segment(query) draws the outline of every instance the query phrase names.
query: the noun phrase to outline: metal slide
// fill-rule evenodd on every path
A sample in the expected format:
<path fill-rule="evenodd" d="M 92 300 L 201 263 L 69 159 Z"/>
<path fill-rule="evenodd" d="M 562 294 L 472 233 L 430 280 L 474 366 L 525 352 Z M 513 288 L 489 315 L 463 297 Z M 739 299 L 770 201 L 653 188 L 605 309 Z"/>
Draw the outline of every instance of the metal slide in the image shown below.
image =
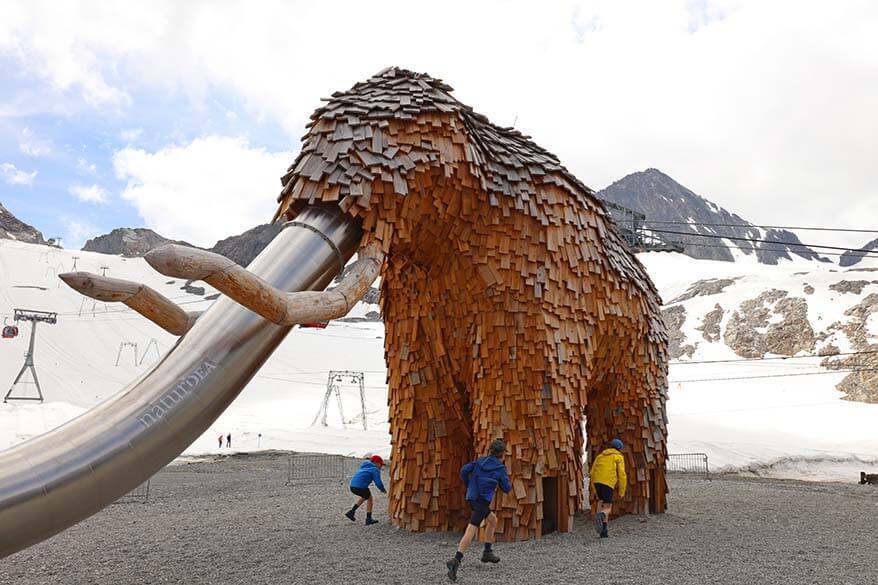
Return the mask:
<path fill-rule="evenodd" d="M 291 329 L 273 324 L 224 296 L 215 303 L 148 374 L 86 413 L 56 429 L 0 453 L 0 559 L 45 539 L 92 515 L 130 491 L 183 452 L 229 406 Z M 248 268 L 283 291 L 323 290 L 356 251 L 362 233 L 358 222 L 334 207 L 312 206 L 300 212 Z"/>

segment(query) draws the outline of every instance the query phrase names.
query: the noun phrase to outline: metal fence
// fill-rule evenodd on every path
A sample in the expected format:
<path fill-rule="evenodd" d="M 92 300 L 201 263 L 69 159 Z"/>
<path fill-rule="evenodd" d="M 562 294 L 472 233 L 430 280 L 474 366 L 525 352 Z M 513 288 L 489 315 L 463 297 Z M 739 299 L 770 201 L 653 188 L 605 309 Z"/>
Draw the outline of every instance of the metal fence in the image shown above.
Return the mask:
<path fill-rule="evenodd" d="M 150 494 L 150 480 L 148 480 L 135 489 L 119 498 L 115 503 L 148 503 Z"/>
<path fill-rule="evenodd" d="M 346 462 L 346 458 L 340 455 L 314 454 L 293 454 L 289 456 L 287 477 L 285 485 L 316 483 L 336 483 L 343 484 L 348 474 Z"/>
<path fill-rule="evenodd" d="M 667 460 L 667 471 L 670 473 L 688 473 L 703 474 L 705 479 L 710 479 L 708 457 L 706 453 L 682 453 L 680 454 L 669 454 Z"/>

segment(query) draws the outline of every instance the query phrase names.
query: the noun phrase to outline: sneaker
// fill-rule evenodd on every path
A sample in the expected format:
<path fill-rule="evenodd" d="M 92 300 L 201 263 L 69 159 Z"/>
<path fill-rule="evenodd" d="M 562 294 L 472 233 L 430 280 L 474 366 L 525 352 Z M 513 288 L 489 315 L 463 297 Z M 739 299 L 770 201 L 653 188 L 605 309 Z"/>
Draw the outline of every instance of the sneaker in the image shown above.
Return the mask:
<path fill-rule="evenodd" d="M 450 581 L 456 582 L 457 576 L 457 571 L 460 565 L 460 561 L 455 557 L 445 563 L 448 570 L 447 575 Z"/>
<path fill-rule="evenodd" d="M 346 517 L 353 522 L 355 522 L 355 511 L 352 509 L 345 513 Z"/>
<path fill-rule="evenodd" d="M 483 551 L 481 558 L 481 562 L 486 563 L 496 563 L 500 562 L 500 558 L 495 554 L 491 551 Z"/>
<path fill-rule="evenodd" d="M 366 526 L 376 524 L 380 521 L 371 518 L 367 518 L 365 522 Z"/>

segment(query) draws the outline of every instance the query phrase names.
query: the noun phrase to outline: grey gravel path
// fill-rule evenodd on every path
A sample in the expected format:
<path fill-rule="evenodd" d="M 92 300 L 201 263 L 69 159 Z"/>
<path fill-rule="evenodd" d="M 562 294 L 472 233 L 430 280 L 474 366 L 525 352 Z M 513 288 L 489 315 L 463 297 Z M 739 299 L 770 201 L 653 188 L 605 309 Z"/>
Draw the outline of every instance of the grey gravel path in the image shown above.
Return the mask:
<path fill-rule="evenodd" d="M 351 523 L 341 515 L 353 498 L 339 485 L 284 487 L 286 457 L 277 454 L 238 457 L 166 468 L 153 479 L 150 503 L 115 505 L 50 540 L 0 561 L 0 583 L 22 585 L 182 583 L 191 584 L 383 584 L 446 583 L 444 561 L 453 554 L 458 534 L 412 534 L 394 529 L 386 520 L 386 498 L 378 497 L 376 511 L 381 523 L 370 527 Z M 587 518 L 578 518 L 573 533 L 548 535 L 540 541 L 496 545 L 500 565 L 484 566 L 478 560 L 478 548 L 468 552 L 457 583 L 639 585 L 765 584 L 878 585 L 878 487 L 725 477 L 713 481 L 676 477 L 671 479 L 670 513 L 645 519 L 630 516 L 611 523 L 611 539 L 598 540 Z"/>

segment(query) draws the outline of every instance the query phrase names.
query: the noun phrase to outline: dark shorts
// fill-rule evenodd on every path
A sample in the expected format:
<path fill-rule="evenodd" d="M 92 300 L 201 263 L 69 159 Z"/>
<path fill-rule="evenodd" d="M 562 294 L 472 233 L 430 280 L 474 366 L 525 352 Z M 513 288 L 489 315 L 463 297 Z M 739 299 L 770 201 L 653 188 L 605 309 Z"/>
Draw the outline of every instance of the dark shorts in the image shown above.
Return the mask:
<path fill-rule="evenodd" d="M 602 483 L 595 483 L 594 485 L 597 496 L 600 501 L 610 504 L 613 503 L 614 492 L 614 488 Z"/>
<path fill-rule="evenodd" d="M 369 500 L 372 497 L 370 489 L 368 488 L 355 487 L 351 486 L 350 489 L 351 492 L 359 497 Z"/>
<path fill-rule="evenodd" d="M 489 516 L 492 512 L 490 508 L 490 502 L 484 500 L 468 501 L 467 502 L 472 511 L 471 517 L 468 523 L 477 527 L 481 525 L 482 521 Z"/>

